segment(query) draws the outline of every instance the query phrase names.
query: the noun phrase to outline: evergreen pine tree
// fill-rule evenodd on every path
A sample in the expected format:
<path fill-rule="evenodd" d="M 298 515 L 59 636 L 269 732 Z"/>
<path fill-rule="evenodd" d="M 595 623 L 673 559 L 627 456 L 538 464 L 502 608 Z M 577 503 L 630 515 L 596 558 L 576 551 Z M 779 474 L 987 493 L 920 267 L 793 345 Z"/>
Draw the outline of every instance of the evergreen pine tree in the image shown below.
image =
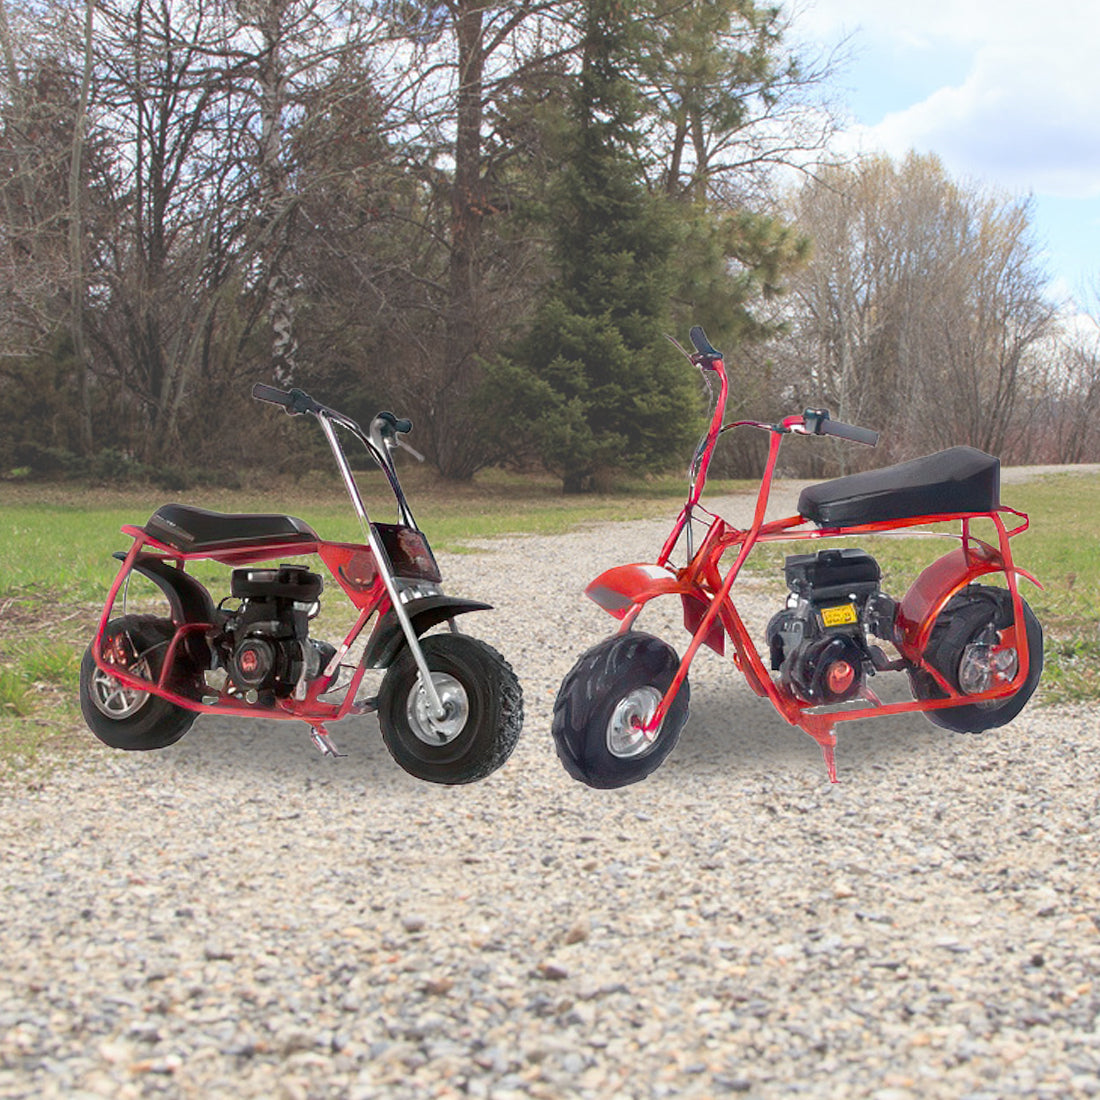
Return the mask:
<path fill-rule="evenodd" d="M 557 274 L 518 358 L 535 376 L 526 380 L 526 416 L 543 461 L 562 476 L 565 492 L 589 490 L 605 471 L 663 463 L 696 434 L 698 410 L 692 373 L 664 341 L 675 278 L 673 263 L 681 222 L 674 206 L 649 193 L 634 150 L 637 110 L 632 85 L 626 74 L 640 24 L 632 18 L 634 0 L 588 0 L 585 16 L 581 71 L 571 102 L 571 121 L 555 201 L 554 257 Z"/>

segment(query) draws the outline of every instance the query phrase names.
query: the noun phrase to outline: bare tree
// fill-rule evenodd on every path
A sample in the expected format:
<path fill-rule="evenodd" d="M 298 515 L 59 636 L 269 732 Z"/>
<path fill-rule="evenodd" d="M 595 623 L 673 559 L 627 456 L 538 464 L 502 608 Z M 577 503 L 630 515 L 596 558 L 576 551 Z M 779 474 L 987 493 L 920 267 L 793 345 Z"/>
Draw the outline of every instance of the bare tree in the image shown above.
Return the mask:
<path fill-rule="evenodd" d="M 90 455 L 93 448 L 91 389 L 91 372 L 85 336 L 84 316 L 86 287 L 84 253 L 84 203 L 83 170 L 88 110 L 94 65 L 93 42 L 95 0 L 86 0 L 83 41 L 83 60 L 73 133 L 69 175 L 68 198 L 70 285 L 70 308 L 69 321 L 79 377 L 80 403 L 81 445 L 84 455 Z"/>
<path fill-rule="evenodd" d="M 1054 321 L 1054 309 L 1046 295 L 1046 278 L 1035 257 L 1029 204 L 950 181 L 936 158 L 911 155 L 900 163 L 874 157 L 851 168 L 828 170 L 802 188 L 791 205 L 792 214 L 814 242 L 814 257 L 804 271 L 793 277 L 789 320 L 792 338 L 775 353 L 787 363 L 789 381 L 807 401 L 826 403 L 842 418 L 888 428 L 886 454 L 898 456 L 964 442 L 997 454 L 1011 445 L 1020 425 L 1027 378 L 1038 370 L 1038 353 Z"/>
<path fill-rule="evenodd" d="M 1100 460 L 1100 307 L 1100 286 L 1088 296 L 1083 306 L 1068 307 L 1056 337 L 1048 342 L 1045 358 L 1046 367 L 1039 381 L 1034 398 L 1035 411 L 1033 435 L 1042 450 L 1037 457 L 1044 461 L 1062 464 Z"/>
<path fill-rule="evenodd" d="M 652 0 L 643 16 L 650 24 L 650 33 L 638 65 L 639 92 L 649 102 L 648 121 L 642 131 L 654 178 L 670 197 L 740 207 L 746 195 L 771 193 L 770 176 L 776 167 L 802 166 L 819 161 L 836 124 L 821 91 L 834 66 L 834 56 L 810 57 L 795 52 L 785 43 L 792 24 L 781 8 L 748 0 Z"/>
<path fill-rule="evenodd" d="M 420 359 L 419 377 L 407 394 L 428 430 L 428 451 L 444 475 L 465 479 L 496 456 L 478 426 L 484 415 L 478 395 L 481 361 L 498 351 L 502 333 L 513 330 L 524 307 L 516 289 L 524 284 L 519 274 L 527 262 L 524 244 L 495 229 L 511 208 L 518 163 L 531 155 L 521 140 L 526 130 L 517 110 L 522 104 L 537 110 L 537 97 L 526 99 L 529 89 L 550 86 L 577 44 L 569 19 L 576 4 L 542 0 L 446 0 L 427 6 L 390 5 L 395 35 L 403 36 L 411 53 L 410 71 L 399 75 L 400 92 L 387 85 L 384 94 L 407 120 L 409 168 L 433 193 L 420 208 L 423 227 L 443 245 L 442 268 L 419 272 L 424 281 L 415 342 Z"/>

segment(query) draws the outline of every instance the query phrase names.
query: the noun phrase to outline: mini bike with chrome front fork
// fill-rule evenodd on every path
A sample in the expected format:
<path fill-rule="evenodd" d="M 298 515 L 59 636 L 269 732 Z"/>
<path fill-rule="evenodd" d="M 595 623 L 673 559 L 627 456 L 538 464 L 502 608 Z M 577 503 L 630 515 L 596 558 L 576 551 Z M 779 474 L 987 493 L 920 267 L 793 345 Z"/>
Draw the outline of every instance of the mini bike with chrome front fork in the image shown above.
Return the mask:
<path fill-rule="evenodd" d="M 522 692 L 513 670 L 494 648 L 457 630 L 456 617 L 490 605 L 444 594 L 438 564 L 405 499 L 391 453 L 412 425 L 388 412 L 378 413 L 365 433 L 353 420 L 302 393 L 257 384 L 252 396 L 316 418 L 326 436 L 364 534 L 364 543 L 324 541 L 303 520 L 284 514 L 224 514 L 173 503 L 157 509 L 144 525 L 122 527 L 133 542 L 110 589 L 96 633 L 83 658 L 80 681 L 81 710 L 92 732 L 107 745 L 124 750 L 159 749 L 179 740 L 200 713 L 299 720 L 308 724 L 313 742 L 325 754 L 338 756 L 326 724 L 376 711 L 385 744 L 398 764 L 418 778 L 445 784 L 467 783 L 487 775 L 505 762 L 516 744 L 523 722 Z M 385 475 L 398 506 L 398 523 L 372 523 L 336 433 L 337 426 L 360 441 Z M 311 637 L 310 623 L 319 611 L 324 579 L 305 565 L 281 560 L 312 555 L 319 557 L 356 610 L 355 622 L 339 646 Z M 133 573 L 151 580 L 167 603 L 167 614 L 129 613 L 124 604 Z M 230 567 L 230 595 L 216 604 L 207 589 L 186 567 L 203 558 Z M 377 695 L 360 701 L 356 696 L 367 670 L 385 670 Z M 349 655 L 354 646 L 362 650 L 353 662 Z M 114 612 L 121 594 L 122 614 Z"/>

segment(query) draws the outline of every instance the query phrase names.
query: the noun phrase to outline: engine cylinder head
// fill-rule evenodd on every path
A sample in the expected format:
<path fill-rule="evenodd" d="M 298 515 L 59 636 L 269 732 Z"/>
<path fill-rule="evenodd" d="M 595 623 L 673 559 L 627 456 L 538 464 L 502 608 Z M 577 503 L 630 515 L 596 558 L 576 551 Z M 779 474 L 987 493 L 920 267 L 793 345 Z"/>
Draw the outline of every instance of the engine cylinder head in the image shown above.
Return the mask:
<path fill-rule="evenodd" d="M 276 568 L 255 569 L 243 568 L 234 570 L 231 577 L 231 595 L 237 599 L 258 600 L 283 599 L 298 603 L 312 604 L 321 597 L 323 589 L 323 578 L 318 574 L 313 573 L 303 566 L 281 564 Z"/>

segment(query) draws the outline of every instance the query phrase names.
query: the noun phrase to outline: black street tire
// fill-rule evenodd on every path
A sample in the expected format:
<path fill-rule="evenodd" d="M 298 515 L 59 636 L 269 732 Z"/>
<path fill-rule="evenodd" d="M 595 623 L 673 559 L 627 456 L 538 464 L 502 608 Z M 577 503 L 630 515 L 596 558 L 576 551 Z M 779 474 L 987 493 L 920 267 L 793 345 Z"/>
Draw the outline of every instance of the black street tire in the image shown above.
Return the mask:
<path fill-rule="evenodd" d="M 609 638 L 588 650 L 565 677 L 555 700 L 552 733 L 559 758 L 570 776 L 594 788 L 617 788 L 641 781 L 654 771 L 671 752 L 688 717 L 690 689 L 685 679 L 653 741 L 647 744 L 642 739 L 630 744 L 631 720 L 651 716 L 679 669 L 679 657 L 670 645 L 651 635 L 632 631 Z"/>
<path fill-rule="evenodd" d="M 96 666 L 89 645 L 81 662 L 79 690 L 80 705 L 85 722 L 98 739 L 112 748 L 128 751 L 143 751 L 163 748 L 176 742 L 185 734 L 195 720 L 196 714 L 148 693 L 128 689 Z M 146 615 L 131 615 L 108 622 L 103 641 L 104 652 L 112 648 L 125 655 L 125 666 L 144 678 L 158 677 L 165 652 L 174 632 L 172 621 Z"/>
<path fill-rule="evenodd" d="M 464 634 L 437 634 L 421 639 L 421 648 L 448 713 L 441 727 L 430 723 L 416 665 L 408 646 L 404 647 L 383 678 L 379 696 L 378 716 L 384 742 L 396 762 L 405 770 L 420 779 L 447 785 L 465 784 L 483 778 L 503 765 L 514 749 L 523 725 L 522 689 L 511 667 L 495 649 L 479 640 Z"/>
<path fill-rule="evenodd" d="M 999 631 L 1011 626 L 1013 619 L 1012 599 L 1007 589 L 972 584 L 948 602 L 934 624 L 925 653 L 925 659 L 958 690 L 962 690 L 960 683 L 961 666 L 967 646 L 979 639 L 991 625 Z M 1028 604 L 1022 601 L 1029 659 L 1028 674 L 1020 688 L 1009 697 L 991 702 L 927 710 L 924 715 L 934 724 L 953 731 L 975 733 L 1002 726 L 1012 720 L 1023 708 L 1037 687 L 1043 669 L 1043 634 L 1041 626 Z M 911 669 L 910 679 L 913 692 L 917 699 L 941 699 L 947 696 L 925 670 Z"/>

